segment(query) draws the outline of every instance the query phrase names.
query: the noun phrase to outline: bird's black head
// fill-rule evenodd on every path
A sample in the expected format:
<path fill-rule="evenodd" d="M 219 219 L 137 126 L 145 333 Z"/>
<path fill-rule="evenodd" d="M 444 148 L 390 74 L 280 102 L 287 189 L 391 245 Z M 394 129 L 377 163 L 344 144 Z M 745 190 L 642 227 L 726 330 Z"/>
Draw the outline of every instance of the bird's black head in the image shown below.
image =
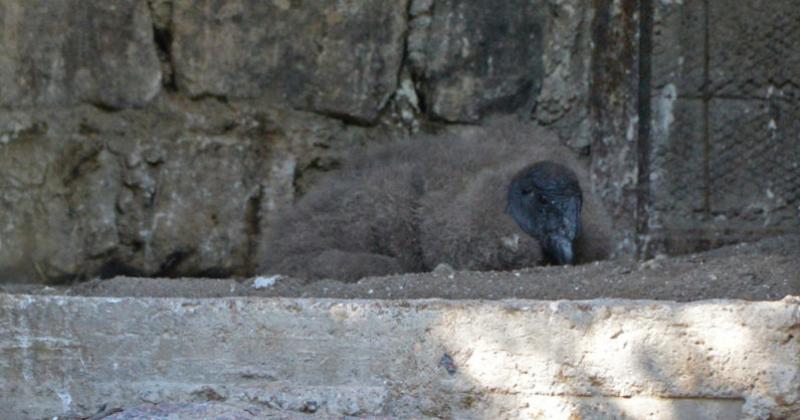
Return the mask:
<path fill-rule="evenodd" d="M 580 231 L 581 225 L 580 218 L 582 202 L 582 194 L 578 180 L 574 172 L 562 165 L 548 161 L 542 161 L 527 167 L 513 177 L 508 193 L 508 210 L 521 229 L 539 241 L 546 257 L 556 264 L 572 264 L 575 257 L 573 244 Z"/>

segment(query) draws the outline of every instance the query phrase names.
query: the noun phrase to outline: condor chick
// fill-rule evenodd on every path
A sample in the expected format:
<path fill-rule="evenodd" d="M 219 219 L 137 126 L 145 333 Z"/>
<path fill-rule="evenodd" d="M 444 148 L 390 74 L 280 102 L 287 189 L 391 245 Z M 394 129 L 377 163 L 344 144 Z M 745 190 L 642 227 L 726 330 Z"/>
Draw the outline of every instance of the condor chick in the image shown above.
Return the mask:
<path fill-rule="evenodd" d="M 572 264 L 607 258 L 611 251 L 610 223 L 597 198 L 590 193 L 586 170 L 567 148 L 563 147 L 551 132 L 513 118 L 490 121 L 486 126 L 460 129 L 458 133 L 422 136 L 380 147 L 351 160 L 344 169 L 322 181 L 277 218 L 259 272 L 286 275 L 312 280 L 326 278 L 350 281 L 369 276 L 428 271 L 442 263 L 464 270 L 508 270 L 544 264 Z"/>

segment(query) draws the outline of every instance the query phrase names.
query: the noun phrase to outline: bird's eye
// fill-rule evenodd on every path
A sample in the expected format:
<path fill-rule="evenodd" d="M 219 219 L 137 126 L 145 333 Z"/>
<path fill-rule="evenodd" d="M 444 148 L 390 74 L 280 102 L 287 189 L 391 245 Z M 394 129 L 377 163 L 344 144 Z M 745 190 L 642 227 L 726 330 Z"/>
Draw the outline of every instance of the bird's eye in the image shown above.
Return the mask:
<path fill-rule="evenodd" d="M 544 195 L 540 194 L 536 196 L 538 197 L 537 198 L 538 202 L 543 205 L 547 205 L 549 202 L 547 198 Z"/>

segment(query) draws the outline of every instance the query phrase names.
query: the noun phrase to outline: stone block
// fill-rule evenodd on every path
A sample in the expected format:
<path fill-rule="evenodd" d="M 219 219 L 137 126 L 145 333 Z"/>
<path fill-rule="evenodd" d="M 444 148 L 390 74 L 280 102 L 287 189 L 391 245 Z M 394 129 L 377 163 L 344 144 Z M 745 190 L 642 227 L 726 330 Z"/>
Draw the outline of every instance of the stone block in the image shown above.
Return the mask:
<path fill-rule="evenodd" d="M 195 402 L 197 412 L 214 412 L 202 402 L 260 406 L 280 410 L 287 417 L 303 415 L 313 400 L 317 416 L 491 418 L 605 418 L 621 416 L 662 419 L 687 418 L 794 418 L 800 411 L 800 301 L 795 297 L 772 303 L 721 300 L 686 303 L 617 300 L 567 301 L 411 301 L 231 298 L 216 299 L 71 297 L 0 294 L 0 404 L 9 418 L 49 418 L 70 413 L 94 414 L 99 406 L 131 408 L 147 403 L 186 411 L 185 403 Z"/>
<path fill-rule="evenodd" d="M 537 99 L 533 117 L 544 125 L 555 129 L 564 142 L 572 148 L 585 150 L 591 142 L 589 111 L 589 86 L 591 78 L 591 25 L 595 10 L 587 5 L 585 0 L 561 0 L 549 3 L 543 41 L 543 74 L 542 87 Z"/>
<path fill-rule="evenodd" d="M 109 108 L 139 107 L 149 102 L 161 89 L 161 72 L 153 36 L 153 26 L 146 0 L 124 0 L 111 2 L 96 0 L 68 0 L 55 2 L 43 0 L 1 0 L 0 6 L 0 106 L 15 107 L 70 105 L 86 102 Z"/>
<path fill-rule="evenodd" d="M 0 112 L 0 274 L 4 281 L 34 281 L 49 282 L 124 274 L 180 276 L 185 275 L 212 276 L 246 275 L 253 270 L 258 245 L 271 228 L 272 215 L 292 202 L 295 187 L 314 180 L 314 168 L 325 169 L 327 164 L 335 166 L 344 144 L 360 142 L 339 122 L 303 112 L 292 112 L 254 104 L 224 104 L 214 99 L 182 102 L 160 98 L 147 110 L 131 109 L 114 113 L 98 112 L 91 106 L 30 111 Z"/>
<path fill-rule="evenodd" d="M 240 98 L 249 98 L 265 96 L 282 97 L 296 107 L 365 122 L 373 122 L 392 93 L 396 90 L 403 53 L 407 4 L 406 0 L 388 2 L 365 0 L 339 3 L 293 0 L 259 1 L 255 0 L 217 1 L 176 0 L 174 4 L 172 50 L 177 86 L 192 97 L 207 95 Z"/>
<path fill-rule="evenodd" d="M 495 3 L 489 12 L 484 1 L 473 0 L 467 1 L 437 0 L 426 12 L 421 5 L 412 23 L 409 38 L 409 60 L 422 81 L 424 95 L 429 111 L 434 117 L 450 121 L 476 121 L 485 113 L 493 111 L 516 111 L 527 107 L 531 110 L 542 83 L 543 71 L 543 44 L 546 3 L 539 1 L 516 0 Z"/>
<path fill-rule="evenodd" d="M 0 222 L 3 228 L 0 243 L 0 273 L 11 278 L 23 278 L 54 281 L 70 279 L 76 273 L 84 269 L 97 269 L 97 259 L 106 256 L 117 247 L 115 200 L 116 192 L 119 188 L 120 171 L 115 158 L 96 141 L 67 138 L 60 141 L 47 135 L 48 128 L 45 122 L 36 122 L 24 115 L 17 114 L 20 131 L 11 131 L 5 144 L 0 144 Z M 6 124 L 15 124 L 5 119 Z"/>
<path fill-rule="evenodd" d="M 116 204 L 119 214 L 119 229 L 125 252 L 119 253 L 120 260 L 133 267 L 142 267 L 144 272 L 172 276 L 180 275 L 211 276 L 243 275 L 248 272 L 261 212 L 262 187 L 275 181 L 270 175 L 270 167 L 275 163 L 269 157 L 271 145 L 236 135 L 224 136 L 191 134 L 179 136 L 169 143 L 143 142 L 138 148 L 122 152 L 123 159 L 129 162 L 125 169 L 124 188 L 119 191 Z M 291 183 L 291 172 L 289 178 L 278 181 Z"/>

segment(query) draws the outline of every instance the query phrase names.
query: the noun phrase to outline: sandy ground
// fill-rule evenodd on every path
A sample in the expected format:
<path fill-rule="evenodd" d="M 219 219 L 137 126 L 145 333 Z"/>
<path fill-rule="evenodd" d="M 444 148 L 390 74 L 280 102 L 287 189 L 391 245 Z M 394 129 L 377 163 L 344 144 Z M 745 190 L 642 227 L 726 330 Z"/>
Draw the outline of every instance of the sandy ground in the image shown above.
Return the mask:
<path fill-rule="evenodd" d="M 800 295 L 800 235 L 788 235 L 755 243 L 730 246 L 702 253 L 677 257 L 665 257 L 643 262 L 629 261 L 608 261 L 571 267 L 539 267 L 513 272 L 454 272 L 443 266 L 432 273 L 410 274 L 364 279 L 356 283 L 345 283 L 327 280 L 308 284 L 293 278 L 279 278 L 270 287 L 254 288 L 255 279 L 200 279 L 196 278 L 162 279 L 119 277 L 107 280 L 97 280 L 61 288 L 32 285 L 0 285 L 0 291 L 16 293 L 44 293 L 93 296 L 184 297 L 197 298 L 239 296 L 398 299 L 436 298 L 457 299 L 583 299 L 606 298 L 649 299 L 684 301 L 721 298 L 733 298 L 749 300 L 777 300 L 789 295 Z"/>

